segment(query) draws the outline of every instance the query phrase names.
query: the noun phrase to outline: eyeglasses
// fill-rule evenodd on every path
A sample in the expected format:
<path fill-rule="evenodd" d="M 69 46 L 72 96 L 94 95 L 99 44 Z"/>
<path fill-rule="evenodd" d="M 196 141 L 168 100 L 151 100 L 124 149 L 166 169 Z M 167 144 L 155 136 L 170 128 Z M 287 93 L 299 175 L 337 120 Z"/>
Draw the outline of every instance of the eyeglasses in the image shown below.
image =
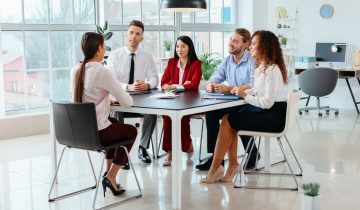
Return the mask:
<path fill-rule="evenodd" d="M 238 44 L 242 42 L 241 41 L 234 39 L 230 39 L 229 42 L 230 43 Z"/>

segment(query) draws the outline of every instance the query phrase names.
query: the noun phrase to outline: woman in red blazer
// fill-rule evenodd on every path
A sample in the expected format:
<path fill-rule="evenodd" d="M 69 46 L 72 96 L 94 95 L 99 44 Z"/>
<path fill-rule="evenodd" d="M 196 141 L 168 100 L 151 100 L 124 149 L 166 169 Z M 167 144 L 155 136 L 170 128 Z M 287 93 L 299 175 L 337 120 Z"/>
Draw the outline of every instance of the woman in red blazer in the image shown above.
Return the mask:
<path fill-rule="evenodd" d="M 169 60 L 163 76 L 161 80 L 161 86 L 163 90 L 170 88 L 174 90 L 176 89 L 183 90 L 197 90 L 202 76 L 201 61 L 197 57 L 194 47 L 193 43 L 190 37 L 186 36 L 179 36 L 176 41 L 176 48 L 174 53 L 174 57 Z M 184 116 L 181 121 L 181 135 L 182 151 L 187 153 L 189 158 L 191 158 L 193 154 L 194 150 L 192 145 L 192 141 L 190 135 L 190 116 Z M 171 119 L 167 116 L 163 116 L 163 127 L 164 131 L 163 146 L 163 150 L 167 152 L 167 157 L 163 165 L 166 166 L 170 166 L 172 158 L 171 152 L 172 148 L 171 137 Z"/>

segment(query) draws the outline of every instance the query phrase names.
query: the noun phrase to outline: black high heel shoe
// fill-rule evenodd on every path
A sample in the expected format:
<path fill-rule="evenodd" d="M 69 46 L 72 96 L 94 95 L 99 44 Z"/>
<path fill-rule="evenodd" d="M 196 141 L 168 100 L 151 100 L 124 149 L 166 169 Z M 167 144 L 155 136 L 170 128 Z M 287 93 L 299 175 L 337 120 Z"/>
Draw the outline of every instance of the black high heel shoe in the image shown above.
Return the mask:
<path fill-rule="evenodd" d="M 104 172 L 103 177 L 102 175 L 103 180 L 105 176 L 106 177 L 108 172 Z M 120 189 L 120 184 L 117 184 L 118 189 Z"/>
<path fill-rule="evenodd" d="M 107 177 L 104 177 L 102 181 L 104 196 L 105 198 L 106 187 L 108 187 L 112 192 L 114 196 L 118 196 L 124 193 L 125 191 L 125 189 L 115 189 L 110 181 Z"/>

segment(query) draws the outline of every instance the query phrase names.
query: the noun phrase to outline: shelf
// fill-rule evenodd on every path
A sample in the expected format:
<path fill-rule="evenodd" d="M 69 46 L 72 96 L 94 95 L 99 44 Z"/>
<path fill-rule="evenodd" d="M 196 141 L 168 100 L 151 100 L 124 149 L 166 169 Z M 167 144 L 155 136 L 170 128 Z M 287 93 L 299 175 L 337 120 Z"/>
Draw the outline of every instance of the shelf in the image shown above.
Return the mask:
<path fill-rule="evenodd" d="M 292 31 L 297 29 L 295 28 L 289 27 L 291 28 L 275 28 L 279 31 Z"/>
<path fill-rule="evenodd" d="M 297 19 L 293 17 L 288 17 L 286 18 L 277 18 L 278 21 L 293 21 Z"/>

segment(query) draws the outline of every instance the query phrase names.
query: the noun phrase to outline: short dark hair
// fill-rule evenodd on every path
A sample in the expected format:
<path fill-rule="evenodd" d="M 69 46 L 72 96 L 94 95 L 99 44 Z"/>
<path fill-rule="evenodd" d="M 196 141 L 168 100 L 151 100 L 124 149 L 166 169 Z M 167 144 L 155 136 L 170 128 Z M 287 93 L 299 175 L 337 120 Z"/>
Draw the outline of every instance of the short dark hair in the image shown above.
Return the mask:
<path fill-rule="evenodd" d="M 141 28 L 144 33 L 144 25 L 141 21 L 137 20 L 134 20 L 130 21 L 130 22 L 128 27 L 132 26 L 136 26 Z"/>

